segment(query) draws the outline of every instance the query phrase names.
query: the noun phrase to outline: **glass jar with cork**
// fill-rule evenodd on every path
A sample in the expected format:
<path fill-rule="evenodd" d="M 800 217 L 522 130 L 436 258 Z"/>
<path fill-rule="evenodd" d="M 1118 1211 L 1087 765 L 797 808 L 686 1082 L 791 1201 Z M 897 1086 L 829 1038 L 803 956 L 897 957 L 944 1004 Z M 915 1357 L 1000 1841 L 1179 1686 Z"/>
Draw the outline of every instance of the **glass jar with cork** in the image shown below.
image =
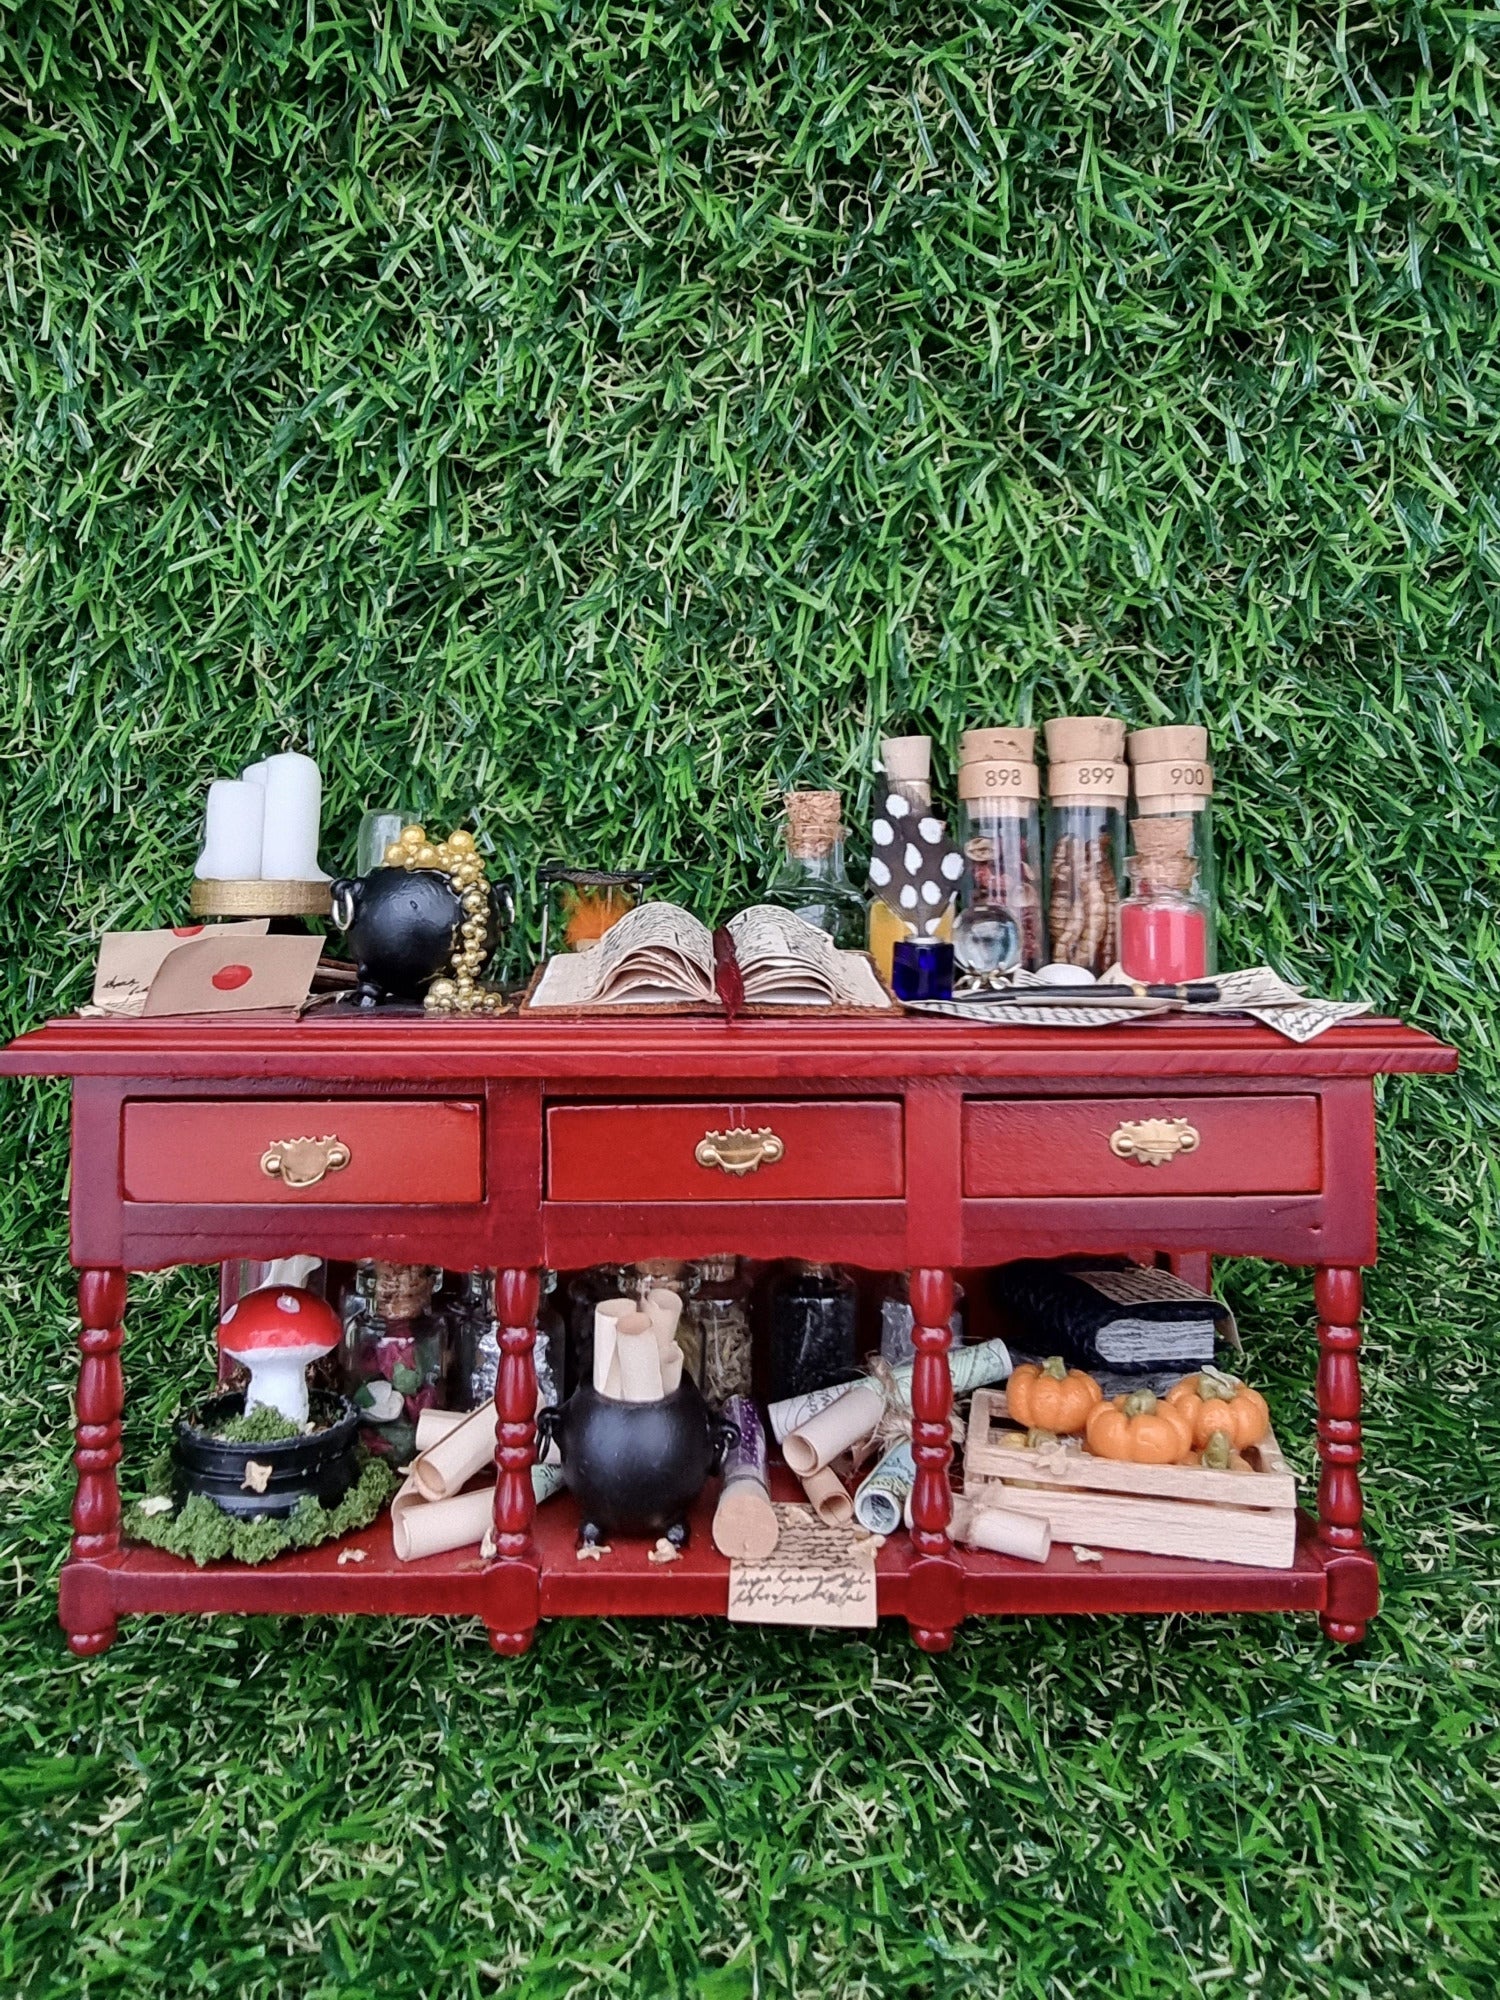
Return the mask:
<path fill-rule="evenodd" d="M 865 913 L 864 899 L 846 873 L 841 793 L 834 791 L 790 791 L 785 798 L 784 852 L 781 864 L 766 893 L 766 902 L 792 911 L 831 936 L 838 948 L 857 949 L 864 943 Z"/>
<path fill-rule="evenodd" d="M 1052 963 L 1079 967 L 1097 979 L 1117 961 L 1119 953 L 1119 914 L 1125 843 L 1125 812 L 1130 775 L 1124 756 L 1125 724 L 1110 717 L 1065 717 L 1047 721 L 1045 729 L 1049 761 L 1046 853 L 1049 937 Z"/>
<path fill-rule="evenodd" d="M 1128 977 L 1150 982 L 1180 983 L 1213 975 L 1216 970 L 1216 892 L 1211 820 L 1212 773 L 1206 728 L 1181 724 L 1132 732 L 1128 742 L 1134 798 L 1131 815 L 1130 895 L 1120 910 L 1120 959 Z"/>
<path fill-rule="evenodd" d="M 1039 776 L 1034 759 L 1035 729 L 1020 727 L 1011 729 L 973 729 L 962 735 L 957 788 L 963 814 L 962 845 L 965 867 L 960 913 L 954 923 L 953 942 L 957 961 L 971 976 L 1004 973 L 1019 965 L 1034 972 L 1046 959 Z"/>

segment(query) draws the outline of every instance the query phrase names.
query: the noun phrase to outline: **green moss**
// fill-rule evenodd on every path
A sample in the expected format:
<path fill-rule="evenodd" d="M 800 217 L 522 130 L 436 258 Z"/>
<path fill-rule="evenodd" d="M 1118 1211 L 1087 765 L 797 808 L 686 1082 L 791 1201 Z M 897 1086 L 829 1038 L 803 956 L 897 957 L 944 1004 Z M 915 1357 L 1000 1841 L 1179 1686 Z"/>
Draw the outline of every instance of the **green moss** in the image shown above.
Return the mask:
<path fill-rule="evenodd" d="M 369 1525 L 395 1491 L 400 1481 L 385 1460 L 367 1458 L 354 1485 L 335 1508 L 325 1509 L 312 1497 L 305 1497 L 288 1517 L 236 1520 L 203 1495 L 192 1495 L 175 1514 L 143 1512 L 139 1501 L 125 1510 L 125 1532 L 128 1538 L 143 1541 L 201 1565 L 227 1558 L 249 1564 L 263 1563 L 293 1548 L 309 1548 Z"/>
<path fill-rule="evenodd" d="M 207 1434 L 226 1442 L 267 1444 L 287 1441 L 301 1434 L 279 1410 L 263 1405 L 247 1414 L 242 1414 L 217 1425 L 208 1428 Z"/>

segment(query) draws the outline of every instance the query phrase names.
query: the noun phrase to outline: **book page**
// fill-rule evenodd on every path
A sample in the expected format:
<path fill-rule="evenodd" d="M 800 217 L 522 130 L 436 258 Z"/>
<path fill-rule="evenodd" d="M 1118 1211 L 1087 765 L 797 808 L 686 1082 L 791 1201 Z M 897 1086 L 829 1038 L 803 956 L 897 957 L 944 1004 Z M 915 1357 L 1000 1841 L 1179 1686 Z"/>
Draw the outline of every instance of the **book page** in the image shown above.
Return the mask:
<path fill-rule="evenodd" d="M 828 934 L 790 911 L 767 905 L 753 905 L 737 914 L 728 925 L 744 983 L 747 1003 L 822 1006 L 839 1002 L 864 1007 L 886 1007 L 891 1003 L 871 967 L 860 954 L 838 950 Z"/>
<path fill-rule="evenodd" d="M 713 1002 L 716 996 L 711 932 L 689 912 L 667 902 L 646 902 L 625 915 L 589 952 L 556 954 L 549 961 L 530 1004 L 532 1008 L 571 1007 L 630 1002 Z"/>

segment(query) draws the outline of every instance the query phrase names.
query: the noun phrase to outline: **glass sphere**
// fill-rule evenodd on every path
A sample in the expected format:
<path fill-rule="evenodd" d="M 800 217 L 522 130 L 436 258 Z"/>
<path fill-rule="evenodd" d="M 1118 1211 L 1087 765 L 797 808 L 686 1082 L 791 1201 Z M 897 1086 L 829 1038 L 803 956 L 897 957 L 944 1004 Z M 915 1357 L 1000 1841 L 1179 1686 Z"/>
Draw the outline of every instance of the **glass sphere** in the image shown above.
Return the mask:
<path fill-rule="evenodd" d="M 1020 925 L 1008 910 L 1000 906 L 980 904 L 960 913 L 954 923 L 952 940 L 955 957 L 966 972 L 977 975 L 1009 971 L 1019 964 L 1023 952 Z"/>

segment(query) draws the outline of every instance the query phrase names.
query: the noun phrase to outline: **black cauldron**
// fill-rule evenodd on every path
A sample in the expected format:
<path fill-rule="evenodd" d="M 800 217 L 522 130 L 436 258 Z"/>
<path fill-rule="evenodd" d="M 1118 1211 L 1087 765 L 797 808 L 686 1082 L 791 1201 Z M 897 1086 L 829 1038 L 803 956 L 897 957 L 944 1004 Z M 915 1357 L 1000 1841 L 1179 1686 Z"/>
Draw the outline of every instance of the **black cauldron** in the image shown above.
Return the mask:
<path fill-rule="evenodd" d="M 444 871 L 381 866 L 363 877 L 340 879 L 331 885 L 333 922 L 346 934 L 359 976 L 351 998 L 357 1006 L 370 1007 L 385 1003 L 420 1004 L 429 982 L 450 970 L 465 916 L 461 895 Z M 491 887 L 487 947 L 492 952 L 506 917 L 505 899 Z"/>
<path fill-rule="evenodd" d="M 726 1451 L 739 1435 L 734 1425 L 712 1414 L 690 1376 L 670 1396 L 649 1402 L 628 1402 L 606 1397 L 588 1384 L 578 1387 L 564 1404 L 543 1409 L 537 1416 L 539 1453 L 556 1443 L 561 1455 L 564 1480 L 581 1505 L 580 1541 L 597 1544 L 613 1533 L 667 1539 L 680 1549 L 690 1538 L 686 1514 L 708 1478 L 719 1471 Z"/>
<path fill-rule="evenodd" d="M 313 1496 L 325 1509 L 338 1505 L 358 1477 L 357 1440 L 361 1413 L 344 1397 L 313 1390 L 310 1396 L 310 1414 L 326 1428 L 271 1443 L 236 1443 L 210 1434 L 212 1428 L 244 1413 L 244 1396 L 238 1393 L 221 1396 L 205 1404 L 193 1418 L 179 1418 L 173 1452 L 178 1502 L 197 1494 L 211 1499 L 223 1512 L 239 1518 L 288 1516 L 304 1497 Z M 246 1467 L 251 1461 L 272 1466 L 271 1476 L 263 1493 L 245 1490 Z"/>

